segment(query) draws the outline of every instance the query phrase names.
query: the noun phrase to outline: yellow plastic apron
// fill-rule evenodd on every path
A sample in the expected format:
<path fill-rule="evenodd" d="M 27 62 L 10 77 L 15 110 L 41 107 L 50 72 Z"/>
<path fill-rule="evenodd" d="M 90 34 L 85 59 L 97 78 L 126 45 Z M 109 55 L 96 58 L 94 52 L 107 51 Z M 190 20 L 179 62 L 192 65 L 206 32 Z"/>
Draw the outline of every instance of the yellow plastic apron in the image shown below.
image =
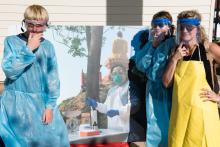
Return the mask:
<path fill-rule="evenodd" d="M 169 147 L 220 147 L 220 124 L 217 105 L 216 103 L 208 101 L 209 102 L 203 102 L 203 99 L 199 96 L 202 88 L 206 88 L 211 89 L 207 82 L 203 62 L 199 61 L 180 61 L 177 65 L 174 77 L 174 84 L 172 102 L 172 108 L 170 121 L 169 134 Z"/>

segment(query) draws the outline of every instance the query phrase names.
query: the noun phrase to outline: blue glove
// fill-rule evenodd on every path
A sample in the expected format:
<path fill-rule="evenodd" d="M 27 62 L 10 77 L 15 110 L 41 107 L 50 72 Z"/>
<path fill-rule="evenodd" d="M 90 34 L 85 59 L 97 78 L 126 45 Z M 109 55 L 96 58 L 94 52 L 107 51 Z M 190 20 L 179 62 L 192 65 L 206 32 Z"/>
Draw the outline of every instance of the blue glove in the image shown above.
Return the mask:
<path fill-rule="evenodd" d="M 86 99 L 86 105 L 91 106 L 94 110 L 96 108 L 98 104 L 97 103 L 95 99 L 89 97 L 87 98 Z"/>
<path fill-rule="evenodd" d="M 119 110 L 115 110 L 111 109 L 112 110 L 107 111 L 106 115 L 110 117 L 115 117 L 113 116 L 119 115 Z"/>

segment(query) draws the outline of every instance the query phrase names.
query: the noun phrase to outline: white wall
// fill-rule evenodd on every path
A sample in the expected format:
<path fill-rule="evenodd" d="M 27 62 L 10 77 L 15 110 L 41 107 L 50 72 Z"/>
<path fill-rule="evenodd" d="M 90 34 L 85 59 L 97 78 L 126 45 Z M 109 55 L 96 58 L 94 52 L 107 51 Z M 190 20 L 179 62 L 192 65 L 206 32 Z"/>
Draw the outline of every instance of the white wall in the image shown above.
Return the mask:
<path fill-rule="evenodd" d="M 168 10 L 173 16 L 175 23 L 177 14 L 183 10 L 195 9 L 199 11 L 203 16 L 203 23 L 211 41 L 212 36 L 213 20 L 214 10 L 214 6 L 215 0 L 174 0 L 170 1 L 160 0 L 0 0 L 0 56 L 2 56 L 3 46 L 3 41 L 5 37 L 8 33 L 8 27 L 11 25 L 21 24 L 21 20 L 23 19 L 23 13 L 25 9 L 28 5 L 35 4 L 39 4 L 44 6 L 49 11 L 51 24 L 56 25 L 56 24 L 67 25 L 132 25 L 149 25 L 153 14 L 158 11 L 163 10 Z M 0 81 L 3 79 L 0 72 Z"/>

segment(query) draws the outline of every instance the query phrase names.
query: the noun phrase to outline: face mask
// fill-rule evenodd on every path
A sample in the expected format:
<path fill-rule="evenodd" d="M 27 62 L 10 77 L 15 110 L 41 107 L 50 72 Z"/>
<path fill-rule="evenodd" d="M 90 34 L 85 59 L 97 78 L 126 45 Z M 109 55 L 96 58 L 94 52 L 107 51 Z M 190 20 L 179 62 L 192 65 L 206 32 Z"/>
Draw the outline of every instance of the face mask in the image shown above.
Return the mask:
<path fill-rule="evenodd" d="M 118 85 L 122 83 L 122 76 L 119 74 L 115 74 L 111 76 L 113 83 L 117 84 Z"/>

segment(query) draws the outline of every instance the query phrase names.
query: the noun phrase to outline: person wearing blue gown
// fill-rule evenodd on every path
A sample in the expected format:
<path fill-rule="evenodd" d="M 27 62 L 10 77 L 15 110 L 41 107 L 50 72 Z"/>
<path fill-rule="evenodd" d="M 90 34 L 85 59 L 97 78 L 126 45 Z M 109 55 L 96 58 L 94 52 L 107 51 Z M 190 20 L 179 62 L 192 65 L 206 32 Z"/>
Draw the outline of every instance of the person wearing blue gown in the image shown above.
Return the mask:
<path fill-rule="evenodd" d="M 174 28 L 172 24 L 172 17 L 169 12 L 165 11 L 160 11 L 154 15 L 151 24 L 152 28 L 150 34 L 149 41 L 144 45 L 143 49 L 138 52 L 135 56 L 135 61 L 137 69 L 145 73 L 148 80 L 146 86 L 146 108 L 147 122 L 146 145 L 148 147 L 168 147 L 168 132 L 171 103 L 172 92 L 171 89 L 167 89 L 163 86 L 162 81 L 162 76 L 169 57 L 172 51 L 175 47 L 175 38 L 173 35 Z"/>
<path fill-rule="evenodd" d="M 6 147 L 70 147 L 69 143 L 67 131 L 65 124 L 56 105 L 56 101 L 60 93 L 60 84 L 58 76 L 57 62 L 54 47 L 51 42 L 43 38 L 43 32 L 46 28 L 49 19 L 47 11 L 45 8 L 39 5 L 31 5 L 25 10 L 23 23 L 25 24 L 27 31 L 21 34 L 6 37 L 4 44 L 4 54 L 2 63 L 2 67 L 6 77 L 4 85 L 5 88 L 2 94 L 0 101 L 0 135 Z"/>
<path fill-rule="evenodd" d="M 128 138 L 129 145 L 131 146 L 138 142 L 139 145 L 143 145 L 144 147 L 144 143 L 146 140 L 147 120 L 142 118 L 146 118 L 146 104 L 145 99 L 146 93 L 145 95 L 146 89 L 146 84 L 147 80 L 145 74 L 137 70 L 135 62 L 135 56 L 143 47 L 148 41 L 149 34 L 149 30 L 147 29 L 143 29 L 145 30 L 141 30 L 135 34 L 131 42 L 131 45 L 134 49 L 135 53 L 129 60 L 128 76 L 129 82 L 129 91 L 131 107 L 130 110 L 130 126 Z"/>

